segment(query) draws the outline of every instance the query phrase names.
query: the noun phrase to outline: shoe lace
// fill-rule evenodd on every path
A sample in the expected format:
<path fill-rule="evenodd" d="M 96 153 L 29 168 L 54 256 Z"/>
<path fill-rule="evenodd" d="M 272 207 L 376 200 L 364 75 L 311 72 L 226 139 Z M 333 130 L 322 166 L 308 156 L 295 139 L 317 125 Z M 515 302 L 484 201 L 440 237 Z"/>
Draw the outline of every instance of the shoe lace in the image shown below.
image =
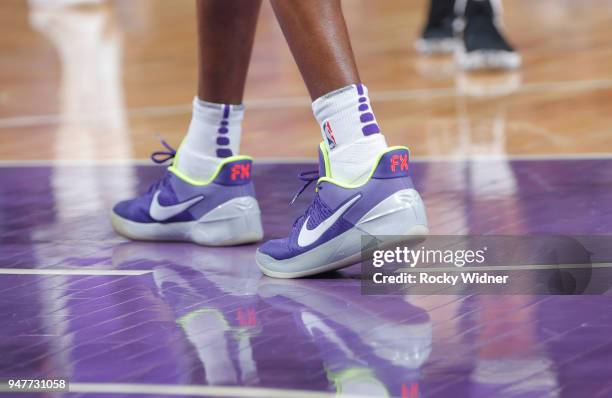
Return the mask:
<path fill-rule="evenodd" d="M 290 205 L 294 205 L 293 204 L 297 199 L 313 181 L 315 181 L 319 179 L 319 174 L 318 170 L 312 170 L 310 171 L 302 172 L 298 174 L 298 178 L 303 181 L 305 182 L 305 183 L 297 193 L 295 194 L 290 203 Z"/>
<path fill-rule="evenodd" d="M 170 145 L 162 138 L 159 135 L 158 138 L 161 143 L 167 150 L 156 151 L 151 154 L 150 158 L 154 163 L 159 164 L 165 163 L 169 160 L 173 159 L 176 155 L 176 150 Z M 157 190 L 161 187 L 165 185 L 168 180 L 170 173 L 166 172 L 164 177 L 153 183 L 149 188 L 147 192 L 151 193 Z"/>
<path fill-rule="evenodd" d="M 177 152 L 174 148 L 167 143 L 164 139 L 159 136 L 157 137 L 161 143 L 167 150 L 157 151 L 153 152 L 150 157 L 153 162 L 157 164 L 161 164 L 175 157 Z"/>
<path fill-rule="evenodd" d="M 319 174 L 318 170 L 312 170 L 310 171 L 302 172 L 297 175 L 299 179 L 305 182 L 305 183 L 297 193 L 295 194 L 290 203 L 291 206 L 297 199 L 306 189 L 311 183 L 319 179 Z M 293 226 L 300 222 L 303 218 L 307 217 L 314 209 L 317 200 L 315 199 L 305 211 L 304 214 L 297 218 L 294 222 Z"/>

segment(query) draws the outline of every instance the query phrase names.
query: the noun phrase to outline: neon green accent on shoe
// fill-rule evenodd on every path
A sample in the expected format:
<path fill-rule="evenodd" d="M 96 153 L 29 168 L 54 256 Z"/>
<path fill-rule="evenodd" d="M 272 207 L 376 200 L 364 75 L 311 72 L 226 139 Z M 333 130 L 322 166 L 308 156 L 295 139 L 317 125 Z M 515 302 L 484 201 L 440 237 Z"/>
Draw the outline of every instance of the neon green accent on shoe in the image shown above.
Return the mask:
<path fill-rule="evenodd" d="M 366 184 L 370 180 L 376 169 L 382 157 L 387 153 L 394 150 L 403 149 L 407 150 L 409 153 L 409 148 L 405 146 L 395 146 L 389 147 L 379 153 L 372 167 L 368 176 L 363 183 L 357 184 L 349 184 L 345 183 L 333 178 L 333 176 L 327 177 L 331 175 L 329 157 L 325 146 L 323 142 L 321 142 L 320 146 L 323 156 L 325 167 L 325 172 L 326 176 L 318 178 L 317 184 L 320 184 L 322 182 L 327 182 L 348 189 L 353 189 L 358 188 Z"/>
<path fill-rule="evenodd" d="M 325 171 L 325 176 L 330 176 L 331 174 L 331 170 L 329 158 L 329 153 L 328 155 L 327 149 L 323 141 L 320 144 L 320 148 L 321 152 L 323 155 Z"/>
<path fill-rule="evenodd" d="M 215 309 L 207 308 L 201 308 L 192 311 L 182 316 L 176 320 L 176 323 L 183 328 L 184 328 L 187 322 L 192 319 L 202 314 L 212 314 L 217 317 L 226 325 L 229 330 L 230 325 L 221 312 Z"/>
<path fill-rule="evenodd" d="M 376 377 L 373 371 L 367 368 L 357 367 L 353 367 L 338 372 L 334 372 L 328 369 L 326 371 L 328 380 L 332 381 L 336 388 L 336 392 L 337 396 L 342 396 L 343 392 L 343 382 L 352 379 L 363 381 L 368 381 L 379 386 L 383 390 L 385 391 L 386 395 L 381 397 L 382 398 L 389 397 L 389 392 L 385 385 L 378 379 Z"/>
<path fill-rule="evenodd" d="M 242 155 L 238 155 L 229 157 L 223 159 L 216 169 L 212 176 L 208 180 L 202 181 L 196 180 L 186 175 L 179 170 L 175 161 L 170 167 L 169 165 L 168 170 L 184 181 L 192 185 L 197 186 L 204 186 L 209 184 L 214 181 L 220 172 L 224 165 L 231 162 L 242 160 L 253 160 L 252 156 Z M 174 158 L 177 159 L 178 156 L 178 151 Z"/>

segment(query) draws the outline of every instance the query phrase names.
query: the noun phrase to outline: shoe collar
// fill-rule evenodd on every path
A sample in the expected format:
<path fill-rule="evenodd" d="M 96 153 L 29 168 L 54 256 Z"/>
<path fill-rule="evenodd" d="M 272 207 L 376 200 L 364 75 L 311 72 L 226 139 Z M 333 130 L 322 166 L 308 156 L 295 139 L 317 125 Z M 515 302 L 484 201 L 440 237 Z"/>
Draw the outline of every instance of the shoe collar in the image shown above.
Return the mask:
<path fill-rule="evenodd" d="M 387 154 L 394 151 L 405 151 L 409 154 L 409 148 L 406 146 L 393 146 L 386 148 L 379 153 L 367 177 L 363 183 L 357 184 L 348 184 L 339 180 L 334 178 L 331 172 L 331 167 L 327 148 L 324 142 L 321 142 L 319 146 L 319 178 L 317 181 L 317 186 L 323 182 L 327 182 L 339 186 L 343 188 L 352 189 L 360 187 L 368 183 L 379 167 L 382 159 Z"/>
<path fill-rule="evenodd" d="M 208 185 L 214 181 L 215 181 L 226 165 L 234 162 L 247 160 L 252 162 L 253 160 L 252 156 L 242 155 L 237 155 L 223 158 L 215 170 L 211 177 L 205 180 L 200 180 L 194 179 L 181 172 L 178 168 L 178 163 L 179 155 L 181 148 L 179 147 L 172 164 L 168 167 L 168 171 L 172 173 L 182 180 L 192 185 L 199 186 L 203 186 Z"/>

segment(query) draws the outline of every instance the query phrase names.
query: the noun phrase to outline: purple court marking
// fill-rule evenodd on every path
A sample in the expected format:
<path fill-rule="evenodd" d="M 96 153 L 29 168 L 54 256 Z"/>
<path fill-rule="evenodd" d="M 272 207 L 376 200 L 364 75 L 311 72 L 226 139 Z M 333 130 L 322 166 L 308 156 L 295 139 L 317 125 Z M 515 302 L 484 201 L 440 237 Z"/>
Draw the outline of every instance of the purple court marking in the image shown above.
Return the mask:
<path fill-rule="evenodd" d="M 358 266 L 318 278 L 288 281 L 262 277 L 252 258 L 257 244 L 228 248 L 205 248 L 190 244 L 128 242 L 112 233 L 107 214 L 114 203 L 145 189 L 164 173 L 164 167 L 90 166 L 82 167 L 0 167 L 0 268 L 151 270 L 142 276 L 0 275 L 0 377 L 70 377 L 73 382 L 265 387 L 327 391 L 333 397 L 338 385 L 348 394 L 352 384 L 377 392 L 383 385 L 392 397 L 512 397 L 564 396 L 607 397 L 612 393 L 612 299 L 608 296 L 529 296 L 413 297 L 360 295 Z M 587 160 L 414 162 L 409 169 L 427 204 L 432 234 L 525 234 L 530 233 L 611 234 L 612 224 L 612 160 Z M 294 174 L 312 169 L 313 165 L 254 165 L 253 172 L 267 238 L 284 236 L 312 198 L 312 190 L 306 190 L 293 206 L 287 205 L 301 184 Z"/>

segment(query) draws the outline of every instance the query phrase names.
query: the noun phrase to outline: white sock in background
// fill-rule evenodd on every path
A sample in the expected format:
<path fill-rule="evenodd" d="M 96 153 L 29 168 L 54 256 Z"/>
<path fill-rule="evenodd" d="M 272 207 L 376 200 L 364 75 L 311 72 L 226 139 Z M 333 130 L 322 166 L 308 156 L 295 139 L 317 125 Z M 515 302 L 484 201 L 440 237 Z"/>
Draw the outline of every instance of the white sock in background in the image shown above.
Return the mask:
<path fill-rule="evenodd" d="M 193 101 L 192 117 L 187 134 L 181 144 L 175 164 L 179 171 L 194 179 L 202 181 L 210 178 L 223 158 L 238 155 L 242 128 L 241 124 L 244 114 L 244 105 L 219 104 L 203 101 L 196 97 Z"/>
<path fill-rule="evenodd" d="M 370 103 L 367 88 L 361 84 L 354 84 L 329 93 L 315 100 L 312 105 L 314 115 L 321 127 L 322 135 L 329 154 L 331 177 L 350 184 L 364 183 L 379 153 L 388 146 L 379 128 Z"/>

